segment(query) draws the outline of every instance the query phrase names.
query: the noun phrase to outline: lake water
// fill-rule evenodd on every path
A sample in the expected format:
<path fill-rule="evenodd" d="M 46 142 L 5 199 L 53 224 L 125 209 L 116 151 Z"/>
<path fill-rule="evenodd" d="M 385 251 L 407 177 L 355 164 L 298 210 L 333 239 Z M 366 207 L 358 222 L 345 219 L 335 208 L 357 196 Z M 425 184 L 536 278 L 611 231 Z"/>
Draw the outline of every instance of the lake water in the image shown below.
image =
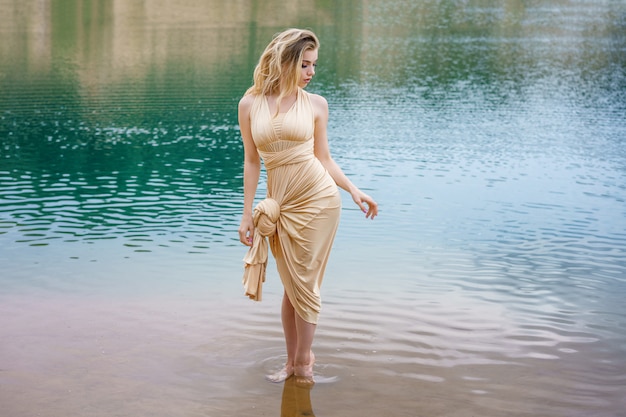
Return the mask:
<path fill-rule="evenodd" d="M 0 407 L 7 416 L 185 416 L 300 415 L 312 411 L 317 416 L 625 416 L 626 401 L 626 3 L 608 0 L 406 1 L 295 2 L 145 1 L 0 1 Z M 312 390 L 263 380 L 285 360 L 279 314 L 282 287 L 272 264 L 261 304 L 245 299 L 241 284 L 244 250 L 236 236 L 242 204 L 242 150 L 235 106 L 248 85 L 258 56 L 273 34 L 290 26 L 314 28 L 322 42 L 318 72 L 309 89 L 328 98 L 331 114 L 329 137 L 333 155 L 353 181 L 380 201 L 380 217 L 366 221 L 344 192 L 342 220 L 322 290 L 323 309 L 314 344 L 317 383 Z"/>

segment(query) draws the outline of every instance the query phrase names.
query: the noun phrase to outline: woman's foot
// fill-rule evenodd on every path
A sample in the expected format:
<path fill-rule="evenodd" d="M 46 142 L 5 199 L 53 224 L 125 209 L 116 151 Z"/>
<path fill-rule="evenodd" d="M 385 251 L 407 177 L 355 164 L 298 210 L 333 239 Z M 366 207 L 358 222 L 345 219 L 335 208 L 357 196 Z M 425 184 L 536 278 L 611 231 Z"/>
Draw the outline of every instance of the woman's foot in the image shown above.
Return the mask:
<path fill-rule="evenodd" d="M 314 384 L 313 367 L 315 360 L 315 356 L 311 350 L 309 364 L 305 365 L 296 365 L 294 368 L 294 373 L 297 379 L 296 382 L 303 385 L 310 385 Z"/>
<path fill-rule="evenodd" d="M 285 365 L 282 369 L 275 373 L 274 374 L 266 375 L 266 379 L 271 382 L 275 383 L 279 383 L 284 381 L 291 377 L 294 373 L 294 367 L 290 365 Z"/>

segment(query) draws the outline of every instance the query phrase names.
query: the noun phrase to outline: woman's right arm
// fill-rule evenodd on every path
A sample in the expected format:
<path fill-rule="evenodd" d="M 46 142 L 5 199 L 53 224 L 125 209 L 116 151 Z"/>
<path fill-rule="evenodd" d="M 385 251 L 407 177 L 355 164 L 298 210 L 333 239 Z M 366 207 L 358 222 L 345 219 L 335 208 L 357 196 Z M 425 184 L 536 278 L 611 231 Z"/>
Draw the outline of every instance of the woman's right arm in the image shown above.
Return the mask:
<path fill-rule="evenodd" d="M 260 157 L 252 137 L 250 118 L 250 111 L 253 100 L 253 96 L 247 95 L 240 100 L 238 108 L 238 120 L 244 147 L 244 205 L 242 217 L 239 229 L 239 236 L 240 240 L 244 245 L 251 246 L 254 231 L 253 214 L 253 205 L 260 175 L 261 166 Z"/>

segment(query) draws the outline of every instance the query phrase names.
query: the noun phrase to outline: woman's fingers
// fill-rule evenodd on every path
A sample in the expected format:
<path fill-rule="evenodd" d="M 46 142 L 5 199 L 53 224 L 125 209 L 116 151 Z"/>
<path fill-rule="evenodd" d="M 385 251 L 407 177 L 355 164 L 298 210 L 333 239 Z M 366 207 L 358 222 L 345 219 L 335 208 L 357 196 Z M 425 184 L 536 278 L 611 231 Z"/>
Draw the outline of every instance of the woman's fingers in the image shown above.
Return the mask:
<path fill-rule="evenodd" d="M 354 199 L 356 203 L 360 208 L 363 213 L 365 213 L 366 217 L 373 219 L 377 216 L 378 212 L 378 206 L 376 202 L 367 194 L 363 194 L 358 197 Z"/>
<path fill-rule="evenodd" d="M 242 237 L 240 237 L 240 242 L 245 245 L 248 246 L 252 246 L 252 237 L 246 236 Z"/>
<path fill-rule="evenodd" d="M 247 246 L 252 246 L 253 236 L 253 229 L 242 227 L 239 231 L 239 235 L 240 241 L 241 243 Z"/>
<path fill-rule="evenodd" d="M 377 205 L 375 204 L 371 204 L 368 206 L 368 210 L 366 214 L 366 218 L 369 218 L 373 220 L 377 215 L 378 213 Z"/>

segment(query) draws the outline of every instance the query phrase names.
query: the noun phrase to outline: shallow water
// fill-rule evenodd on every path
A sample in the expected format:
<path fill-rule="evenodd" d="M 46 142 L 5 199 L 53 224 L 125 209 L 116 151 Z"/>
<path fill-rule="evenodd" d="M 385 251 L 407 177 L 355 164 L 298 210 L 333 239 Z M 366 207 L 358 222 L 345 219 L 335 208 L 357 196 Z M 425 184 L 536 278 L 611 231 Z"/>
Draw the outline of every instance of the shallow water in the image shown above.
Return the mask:
<path fill-rule="evenodd" d="M 294 407 L 311 407 L 315 415 L 472 416 L 620 416 L 626 407 L 626 315 L 622 304 L 626 290 L 626 6 L 613 1 L 509 1 L 502 3 L 471 1 L 308 3 L 251 2 L 252 6 L 195 1 L 141 3 L 74 1 L 58 5 L 0 0 L 1 20 L 0 101 L 0 407 L 12 416 L 131 415 L 237 416 L 295 414 Z M 322 38 L 318 73 L 310 89 L 327 97 L 331 110 L 329 133 L 333 155 L 352 179 L 381 203 L 381 215 L 373 222 L 365 221 L 345 193 L 342 221 L 323 287 L 324 307 L 315 342 L 317 383 L 312 390 L 264 382 L 263 375 L 277 369 L 284 359 L 279 313 L 281 286 L 272 266 L 261 304 L 243 298 L 241 283 L 243 249 L 235 238 L 241 209 L 241 147 L 236 118 L 236 102 L 248 85 L 256 58 L 271 35 L 286 26 L 311 26 Z"/>

